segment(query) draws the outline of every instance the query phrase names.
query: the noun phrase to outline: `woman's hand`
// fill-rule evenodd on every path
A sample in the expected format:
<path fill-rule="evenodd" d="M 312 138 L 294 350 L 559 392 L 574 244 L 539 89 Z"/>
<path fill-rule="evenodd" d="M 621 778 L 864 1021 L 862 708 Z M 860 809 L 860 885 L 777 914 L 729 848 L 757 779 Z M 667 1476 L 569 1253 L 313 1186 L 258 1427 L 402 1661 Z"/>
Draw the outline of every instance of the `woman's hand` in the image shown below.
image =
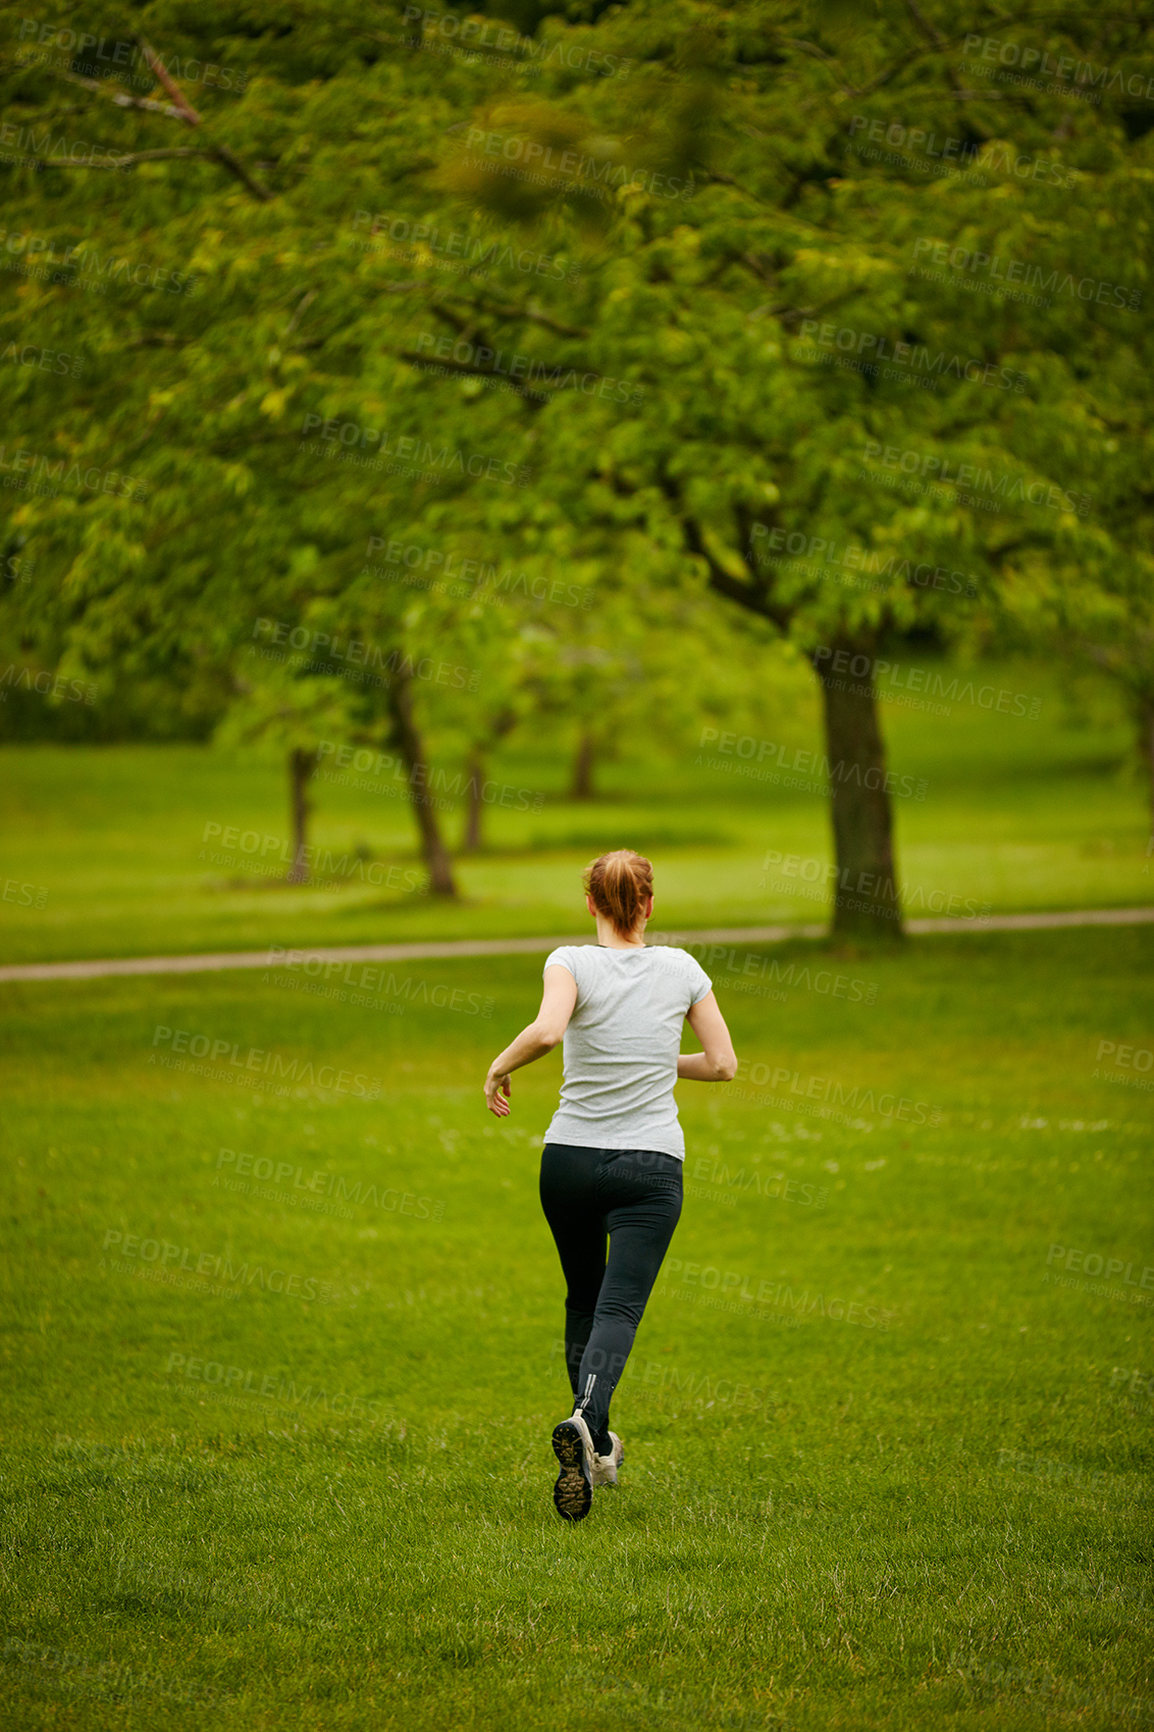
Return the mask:
<path fill-rule="evenodd" d="M 498 1117 L 509 1116 L 511 1109 L 508 1102 L 510 1094 L 510 1074 L 490 1070 L 486 1078 L 484 1089 L 488 1109 Z"/>
<path fill-rule="evenodd" d="M 552 1049 L 562 1041 L 576 1002 L 577 984 L 574 975 L 562 965 L 552 964 L 545 968 L 541 1009 L 533 1023 L 527 1026 L 490 1064 L 484 1087 L 488 1109 L 499 1118 L 509 1116 L 510 1076 L 512 1071 L 532 1062 Z"/>

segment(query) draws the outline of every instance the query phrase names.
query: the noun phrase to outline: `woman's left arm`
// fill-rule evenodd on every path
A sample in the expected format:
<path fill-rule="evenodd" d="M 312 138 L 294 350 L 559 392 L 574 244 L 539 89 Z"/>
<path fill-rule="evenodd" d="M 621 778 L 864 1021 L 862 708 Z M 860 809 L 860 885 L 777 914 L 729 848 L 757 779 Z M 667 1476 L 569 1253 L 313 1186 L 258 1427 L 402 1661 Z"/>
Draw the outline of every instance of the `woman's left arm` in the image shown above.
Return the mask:
<path fill-rule="evenodd" d="M 576 1003 L 577 985 L 575 978 L 563 965 L 553 964 L 545 969 L 541 1005 L 536 1017 L 490 1065 L 484 1086 L 484 1092 L 489 1110 L 499 1117 L 509 1115 L 510 1073 L 532 1062 L 554 1048 L 562 1039 Z"/>

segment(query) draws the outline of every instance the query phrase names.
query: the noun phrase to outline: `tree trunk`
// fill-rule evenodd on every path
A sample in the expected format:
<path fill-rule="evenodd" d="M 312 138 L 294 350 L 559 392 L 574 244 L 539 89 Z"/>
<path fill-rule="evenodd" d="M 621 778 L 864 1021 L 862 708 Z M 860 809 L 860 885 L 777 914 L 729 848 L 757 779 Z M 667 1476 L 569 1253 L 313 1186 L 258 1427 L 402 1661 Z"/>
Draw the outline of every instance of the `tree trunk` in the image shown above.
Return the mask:
<path fill-rule="evenodd" d="M 387 700 L 395 740 L 407 772 L 410 799 L 419 829 L 422 853 L 430 878 L 431 894 L 452 898 L 458 894 L 452 872 L 450 856 L 443 840 L 432 795 L 428 788 L 428 768 L 422 740 L 413 715 L 410 683 L 407 675 L 398 670 L 389 687 Z"/>
<path fill-rule="evenodd" d="M 481 822 L 483 805 L 482 792 L 484 777 L 484 765 L 483 756 L 479 748 L 474 748 L 469 755 L 467 766 L 468 774 L 467 803 L 461 849 L 462 853 L 475 853 L 479 851 L 482 843 Z"/>
<path fill-rule="evenodd" d="M 836 870 L 836 888 L 831 937 L 891 942 L 902 939 L 901 907 L 894 871 L 891 804 L 873 674 L 875 645 L 868 639 L 853 641 L 832 639 L 829 655 L 813 661 L 822 690 Z M 849 671 L 837 674 L 835 666 Z"/>
<path fill-rule="evenodd" d="M 593 774 L 595 759 L 595 744 L 592 732 L 589 728 L 583 728 L 579 737 L 577 749 L 573 764 L 570 797 L 575 800 L 590 800 L 594 798 Z"/>
<path fill-rule="evenodd" d="M 308 882 L 309 874 L 306 851 L 308 822 L 310 811 L 308 796 L 308 786 L 316 766 L 316 755 L 300 747 L 289 751 L 288 760 L 293 857 L 287 875 L 287 881 L 294 884 Z"/>
<path fill-rule="evenodd" d="M 1140 698 L 1138 712 L 1138 746 L 1146 774 L 1150 806 L 1150 834 L 1147 847 L 1148 858 L 1154 851 L 1154 695 Z"/>

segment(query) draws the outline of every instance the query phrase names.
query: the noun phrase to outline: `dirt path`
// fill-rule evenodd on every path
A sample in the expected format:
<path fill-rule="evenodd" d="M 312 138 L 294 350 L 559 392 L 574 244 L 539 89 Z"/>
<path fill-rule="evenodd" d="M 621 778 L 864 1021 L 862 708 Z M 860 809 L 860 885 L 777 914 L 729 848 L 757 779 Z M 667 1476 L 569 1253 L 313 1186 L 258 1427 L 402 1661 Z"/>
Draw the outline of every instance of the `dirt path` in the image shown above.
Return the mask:
<path fill-rule="evenodd" d="M 278 947 L 252 952 L 233 952 L 0 966 L 0 981 L 82 979 L 121 975 L 163 975 L 274 967 L 285 961 L 382 962 L 444 958 L 541 954 L 564 944 L 590 943 L 589 931 L 577 935 L 479 940 L 430 941 L 338 947 L 304 947 L 287 951 Z M 1051 929 L 1105 925 L 1134 925 L 1154 922 L 1154 907 L 994 915 L 974 919 L 916 918 L 907 920 L 904 927 L 910 935 Z M 661 941 L 676 944 L 707 944 L 766 943 L 823 936 L 827 929 L 825 923 L 660 932 Z"/>

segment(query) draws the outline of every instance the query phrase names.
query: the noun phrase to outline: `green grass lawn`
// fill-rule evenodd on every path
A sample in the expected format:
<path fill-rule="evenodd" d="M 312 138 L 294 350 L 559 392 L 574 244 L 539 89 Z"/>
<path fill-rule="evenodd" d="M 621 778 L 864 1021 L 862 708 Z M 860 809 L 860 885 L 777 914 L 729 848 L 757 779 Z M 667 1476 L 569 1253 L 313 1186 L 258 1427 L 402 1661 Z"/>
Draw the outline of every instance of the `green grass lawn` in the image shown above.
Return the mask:
<path fill-rule="evenodd" d="M 462 903 L 450 908 L 405 890 L 419 866 L 404 788 L 388 775 L 343 770 L 357 785 L 315 781 L 313 841 L 339 859 L 362 851 L 361 875 L 332 888 L 289 889 L 259 875 L 286 842 L 286 801 L 280 764 L 191 746 L 86 748 L 12 747 L 0 751 L 0 806 L 7 816 L 0 866 L 0 962 L 301 945 L 580 931 L 579 869 L 604 848 L 628 844 L 651 854 L 658 869 L 658 925 L 744 925 L 825 918 L 826 894 L 815 882 L 829 856 L 828 803 L 816 786 L 797 790 L 745 774 L 759 767 L 760 738 L 722 752 L 712 741 L 661 760 L 626 757 L 599 767 L 599 798 L 583 805 L 566 800 L 567 766 L 555 745 L 505 754 L 491 764 L 485 852 L 459 863 Z M 905 792 L 894 799 L 899 867 L 910 914 L 982 907 L 1000 911 L 1148 903 L 1152 886 L 1145 798 L 1133 766 L 1129 731 L 1108 712 L 1076 726 L 1064 712 L 1059 684 L 1047 670 L 1027 665 L 962 674 L 961 687 L 1004 691 L 1041 706 L 1036 719 L 955 701 L 948 717 L 926 715 L 893 701 L 885 704 L 889 765 Z M 765 742 L 793 754 L 821 748 L 813 694 L 785 721 L 766 725 Z M 763 866 L 769 852 L 800 859 L 789 876 Z M 461 812 L 443 814 L 450 842 L 460 836 Z M 228 827 L 249 836 L 222 850 Z M 759 768 L 771 775 L 775 755 L 767 751 Z"/>
<path fill-rule="evenodd" d="M 514 1077 L 514 1118 L 503 1126 L 483 1114 L 484 1065 L 536 1006 L 537 958 L 424 963 L 368 987 L 384 1009 L 311 993 L 290 973 L 9 985 L 3 1092 L 8 1165 L 4 1268 L 3 1724 L 24 1728 L 405 1728 L 670 1728 L 1109 1728 L 1152 1722 L 1150 1460 L 1154 1238 L 1149 1177 L 1152 931 L 1081 930 L 915 940 L 905 956 L 841 964 L 861 996 L 815 990 L 816 946 L 755 951 L 777 974 L 749 972 L 743 952 L 712 970 L 744 1067 L 735 1085 L 678 1089 L 689 1149 L 686 1209 L 614 1408 L 628 1454 L 620 1485 L 576 1528 L 554 1516 L 549 1428 L 566 1412 L 560 1275 L 536 1197 L 537 1152 L 559 1080 L 559 1054 Z M 1011 901 L 1133 896 L 1106 854 L 1077 852 L 1094 836 L 1135 845 L 1134 795 L 1069 766 L 1015 804 L 1005 766 L 992 770 L 984 871 L 1004 870 Z M 174 812 L 227 808 L 252 781 L 195 779 L 195 753 L 93 753 L 110 777 L 152 765 L 120 856 L 141 887 L 140 949 L 251 937 L 264 916 L 205 914 L 194 939 L 181 938 L 183 910 L 211 899 L 192 868 L 167 924 L 156 884 Z M 64 907 L 47 953 L 113 948 L 133 892 L 117 887 L 108 788 L 94 785 L 68 848 L 61 822 L 37 840 Z M 1040 895 L 997 858 L 1027 835 L 1053 865 Z M 151 1062 L 194 1036 L 218 1043 L 217 1077 Z M 557 924 L 569 855 L 558 853 L 529 924 Z M 767 912 L 739 900 L 739 845 L 725 853 L 726 917 Z M 97 882 L 81 926 L 80 874 L 89 833 Z M 1076 784 L 1089 799 L 1065 818 L 1067 856 L 1059 852 L 1061 793 Z M 267 1055 L 314 1070 L 265 1088 Z M 950 809 L 959 835 L 982 790 L 966 783 Z M 758 816 L 721 816 L 753 856 Z M 498 902 L 496 864 L 480 864 L 470 888 Z M 712 914 L 686 869 L 679 908 Z M 367 910 L 348 936 L 397 926 Z"/>

